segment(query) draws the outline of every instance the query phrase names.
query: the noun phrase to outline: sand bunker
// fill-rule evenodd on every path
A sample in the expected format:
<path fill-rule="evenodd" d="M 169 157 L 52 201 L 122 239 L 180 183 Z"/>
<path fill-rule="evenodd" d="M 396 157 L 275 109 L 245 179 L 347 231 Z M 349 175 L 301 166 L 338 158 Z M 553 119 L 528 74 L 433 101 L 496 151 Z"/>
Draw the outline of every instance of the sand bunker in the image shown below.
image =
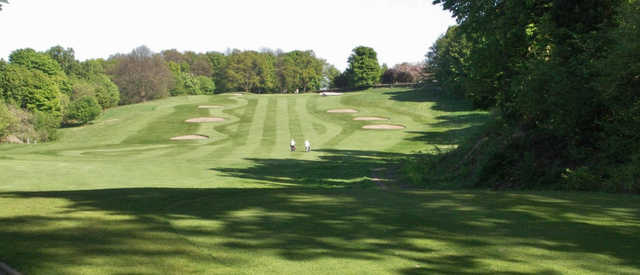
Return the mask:
<path fill-rule="evenodd" d="M 364 129 L 405 129 L 406 127 L 401 125 L 397 125 L 381 124 L 377 124 L 375 125 L 368 125 L 361 127 Z"/>
<path fill-rule="evenodd" d="M 237 96 L 241 96 L 244 94 L 240 93 L 231 93 L 229 95 Z"/>
<path fill-rule="evenodd" d="M 322 92 L 321 95 L 324 96 L 338 96 L 343 94 L 344 93 L 334 92 Z"/>
<path fill-rule="evenodd" d="M 352 109 L 331 109 L 333 110 L 329 110 L 326 112 L 331 113 L 356 113 L 359 111 Z"/>
<path fill-rule="evenodd" d="M 198 108 L 203 109 L 208 109 L 219 108 L 223 108 L 223 106 L 219 105 L 201 105 L 199 106 L 198 107 Z"/>
<path fill-rule="evenodd" d="M 208 136 L 200 135 L 187 135 L 183 136 L 180 136 L 171 138 L 170 140 L 199 140 L 208 139 Z"/>
<path fill-rule="evenodd" d="M 186 122 L 191 123 L 197 123 L 214 122 L 220 122 L 225 120 L 224 118 L 214 117 L 200 117 L 198 118 L 193 118 L 186 120 Z"/>
<path fill-rule="evenodd" d="M 375 117 L 356 117 L 352 119 L 354 120 L 361 121 L 373 121 L 388 120 L 387 118 Z"/>

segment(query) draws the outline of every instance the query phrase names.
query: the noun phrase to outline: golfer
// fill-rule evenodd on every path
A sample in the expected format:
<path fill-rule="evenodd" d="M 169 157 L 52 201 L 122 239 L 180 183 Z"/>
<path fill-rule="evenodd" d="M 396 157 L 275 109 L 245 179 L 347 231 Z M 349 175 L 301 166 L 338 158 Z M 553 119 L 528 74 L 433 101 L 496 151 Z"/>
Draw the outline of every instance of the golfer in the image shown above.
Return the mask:
<path fill-rule="evenodd" d="M 309 141 L 307 140 L 305 140 L 305 151 L 308 152 L 310 151 L 310 147 L 311 145 Z"/>
<path fill-rule="evenodd" d="M 295 143 L 294 139 L 292 139 L 290 144 L 290 148 L 291 152 L 294 152 L 296 150 Z"/>

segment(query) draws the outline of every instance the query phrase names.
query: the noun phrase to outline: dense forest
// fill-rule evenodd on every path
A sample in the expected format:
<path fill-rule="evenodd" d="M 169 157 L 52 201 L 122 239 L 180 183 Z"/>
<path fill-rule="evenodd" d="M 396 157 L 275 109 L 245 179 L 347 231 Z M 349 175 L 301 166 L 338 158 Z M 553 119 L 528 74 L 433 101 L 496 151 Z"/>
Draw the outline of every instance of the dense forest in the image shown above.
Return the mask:
<path fill-rule="evenodd" d="M 618 192 L 640 192 L 640 0 L 597 0 L 575 1 L 553 0 L 501 1 L 435 0 L 433 4 L 441 4 L 443 8 L 452 12 L 459 24 L 450 28 L 432 47 L 427 56 L 428 68 L 447 92 L 468 97 L 476 107 L 492 110 L 496 121 L 478 133 L 478 138 L 452 152 L 422 160 L 424 169 L 442 168 L 452 172 L 445 175 L 425 171 L 427 184 L 436 185 L 454 178 L 462 185 L 467 187 L 568 189 L 575 190 L 598 190 Z"/>
<path fill-rule="evenodd" d="M 55 46 L 41 53 L 31 49 L 19 49 L 10 54 L 8 62 L 0 59 L 0 141 L 11 142 L 42 142 L 56 139 L 56 128 L 83 125 L 94 119 L 105 109 L 120 105 L 131 104 L 170 96 L 191 95 L 203 95 L 233 91 L 260 93 L 283 93 L 304 92 L 333 88 L 365 88 L 379 83 L 414 82 L 420 79 L 421 65 L 404 63 L 389 69 L 386 65 L 380 66 L 374 49 L 362 46 L 355 48 L 348 60 L 349 66 L 343 73 L 310 50 L 285 52 L 278 50 L 265 49 L 258 51 L 229 50 L 225 53 L 214 52 L 198 53 L 189 51 L 183 52 L 172 49 L 155 53 L 145 46 L 139 47 L 126 54 L 116 54 L 106 59 L 76 60 L 74 49 Z"/>

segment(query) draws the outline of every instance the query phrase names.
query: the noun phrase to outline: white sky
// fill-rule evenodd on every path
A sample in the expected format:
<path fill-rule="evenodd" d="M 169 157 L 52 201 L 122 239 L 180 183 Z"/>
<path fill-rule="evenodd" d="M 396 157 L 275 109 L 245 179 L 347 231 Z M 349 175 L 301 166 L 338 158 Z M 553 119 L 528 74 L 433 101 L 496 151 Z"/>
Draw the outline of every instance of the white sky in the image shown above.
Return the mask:
<path fill-rule="evenodd" d="M 261 0 L 186 0 L 178 1 L 148 0 L 10 0 L 0 13 L 0 58 L 6 59 L 13 50 L 28 47 L 41 51 L 56 45 L 74 48 L 77 59 L 106 58 L 115 53 L 127 53 L 137 46 L 145 45 L 157 52 L 167 49 L 190 50 L 197 52 L 216 51 L 223 52 L 230 47 L 245 50 L 259 50 L 265 47 L 284 51 L 313 49 L 317 56 L 327 60 L 341 70 L 345 69 L 347 59 L 354 47 L 361 45 L 372 47 L 377 52 L 380 63 L 386 63 L 390 66 L 398 63 L 422 61 L 431 44 L 455 22 L 448 13 L 431 4 L 432 0 Z"/>

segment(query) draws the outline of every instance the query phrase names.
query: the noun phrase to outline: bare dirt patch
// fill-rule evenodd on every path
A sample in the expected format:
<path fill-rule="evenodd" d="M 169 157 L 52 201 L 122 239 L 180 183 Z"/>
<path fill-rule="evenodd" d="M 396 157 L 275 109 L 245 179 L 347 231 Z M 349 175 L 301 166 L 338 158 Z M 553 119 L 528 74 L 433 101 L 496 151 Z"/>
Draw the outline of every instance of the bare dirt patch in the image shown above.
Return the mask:
<path fill-rule="evenodd" d="M 331 109 L 333 110 L 329 110 L 326 112 L 331 113 L 357 113 L 358 111 L 354 109 Z"/>
<path fill-rule="evenodd" d="M 334 92 L 321 92 L 323 93 L 319 93 L 323 96 L 339 96 L 343 94 L 344 93 Z"/>
<path fill-rule="evenodd" d="M 188 119 L 184 122 L 193 123 L 198 123 L 215 122 L 220 122 L 225 120 L 224 118 L 214 117 L 197 117 L 199 118 L 194 118 Z"/>
<path fill-rule="evenodd" d="M 210 109 L 219 108 L 223 108 L 223 106 L 219 105 L 201 105 L 199 106 L 198 107 L 198 108 L 203 109 Z"/>
<path fill-rule="evenodd" d="M 377 121 L 388 120 L 387 118 L 377 117 L 356 117 L 352 119 L 358 121 Z"/>
<path fill-rule="evenodd" d="M 381 124 L 376 124 L 374 125 L 368 125 L 361 127 L 364 129 L 372 129 L 391 130 L 400 129 L 404 129 L 407 127 L 400 125 Z"/>
<path fill-rule="evenodd" d="M 208 136 L 200 135 L 186 135 L 184 136 L 179 136 L 171 138 L 170 140 L 202 140 L 210 138 Z"/>

